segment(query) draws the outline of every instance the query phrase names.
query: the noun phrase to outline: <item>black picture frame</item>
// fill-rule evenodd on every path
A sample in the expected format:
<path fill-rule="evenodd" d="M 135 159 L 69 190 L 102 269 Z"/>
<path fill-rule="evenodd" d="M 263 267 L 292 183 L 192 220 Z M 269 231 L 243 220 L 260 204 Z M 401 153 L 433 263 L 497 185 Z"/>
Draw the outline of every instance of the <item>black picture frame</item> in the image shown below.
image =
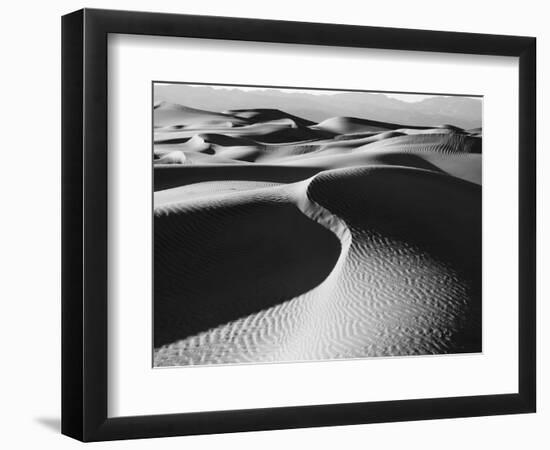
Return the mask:
<path fill-rule="evenodd" d="M 536 38 L 530 37 L 462 33 L 234 18 L 84 9 L 62 17 L 62 433 L 83 441 L 91 441 L 341 425 L 536 412 L 536 290 L 535 286 L 536 226 Z M 107 378 L 107 236 L 107 37 L 109 33 L 184 37 L 281 43 L 511 56 L 519 57 L 519 287 L 518 296 L 519 318 L 519 392 L 505 394 L 306 406 L 107 418 L 108 385 Z"/>

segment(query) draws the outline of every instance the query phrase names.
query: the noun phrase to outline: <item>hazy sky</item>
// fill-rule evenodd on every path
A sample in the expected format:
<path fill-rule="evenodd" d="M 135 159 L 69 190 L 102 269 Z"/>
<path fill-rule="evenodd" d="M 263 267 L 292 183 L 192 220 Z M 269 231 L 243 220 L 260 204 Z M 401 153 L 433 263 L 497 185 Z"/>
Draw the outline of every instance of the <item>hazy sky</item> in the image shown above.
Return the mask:
<path fill-rule="evenodd" d="M 445 124 L 452 124 L 466 129 L 480 127 L 482 122 L 482 97 L 437 95 L 428 93 L 418 94 L 394 93 L 374 91 L 358 91 L 254 87 L 227 85 L 204 85 L 181 83 L 154 83 L 154 102 L 164 101 L 194 108 L 219 112 L 237 109 L 269 108 L 278 109 L 314 122 L 325 120 L 331 117 L 348 116 L 407 125 L 434 126 Z"/>
<path fill-rule="evenodd" d="M 205 85 L 217 90 L 239 90 L 245 92 L 249 92 L 253 91 L 257 92 L 268 91 L 278 91 L 282 93 L 300 93 L 321 96 L 327 96 L 336 95 L 344 91 L 337 91 L 317 89 L 281 89 L 271 88 L 251 87 L 239 86 Z M 374 91 L 370 91 L 373 93 L 380 94 L 390 98 L 394 98 L 409 103 L 415 103 L 430 98 L 436 97 L 441 95 L 427 94 L 413 94 L 393 93 Z M 177 86 L 177 84 L 165 83 L 156 83 L 159 85 L 166 85 Z M 189 86 L 204 86 L 202 85 L 186 85 Z"/>

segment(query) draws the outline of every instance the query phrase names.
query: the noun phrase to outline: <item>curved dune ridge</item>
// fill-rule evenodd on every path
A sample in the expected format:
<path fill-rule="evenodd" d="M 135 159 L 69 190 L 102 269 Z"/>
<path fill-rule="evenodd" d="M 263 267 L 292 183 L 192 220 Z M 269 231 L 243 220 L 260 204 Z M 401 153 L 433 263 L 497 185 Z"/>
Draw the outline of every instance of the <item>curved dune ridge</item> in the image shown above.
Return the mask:
<path fill-rule="evenodd" d="M 155 108 L 154 188 L 154 366 L 306 361 L 331 359 L 481 352 L 481 129 L 464 130 L 450 125 L 419 127 L 352 118 L 334 118 L 317 124 L 275 109 L 228 110 L 220 114 L 162 103 Z"/>

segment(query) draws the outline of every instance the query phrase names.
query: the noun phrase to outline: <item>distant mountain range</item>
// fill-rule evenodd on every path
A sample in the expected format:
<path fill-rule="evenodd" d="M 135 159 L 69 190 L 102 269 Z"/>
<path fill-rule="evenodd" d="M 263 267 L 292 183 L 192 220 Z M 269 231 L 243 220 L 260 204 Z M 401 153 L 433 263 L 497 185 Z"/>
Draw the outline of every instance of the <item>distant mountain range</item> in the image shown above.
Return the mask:
<path fill-rule="evenodd" d="M 156 84 L 154 90 L 154 103 L 164 101 L 181 104 L 189 107 L 214 111 L 260 108 L 276 108 L 314 122 L 320 122 L 335 116 L 343 116 L 418 126 L 433 126 L 449 124 L 467 129 L 482 127 L 482 102 L 481 98 L 450 96 L 436 96 L 412 103 L 389 97 L 381 93 L 359 92 L 345 92 L 329 95 L 315 95 L 302 91 L 292 92 L 273 89 L 243 90 L 238 88 L 218 89 L 208 86 L 203 86 L 180 84 Z"/>

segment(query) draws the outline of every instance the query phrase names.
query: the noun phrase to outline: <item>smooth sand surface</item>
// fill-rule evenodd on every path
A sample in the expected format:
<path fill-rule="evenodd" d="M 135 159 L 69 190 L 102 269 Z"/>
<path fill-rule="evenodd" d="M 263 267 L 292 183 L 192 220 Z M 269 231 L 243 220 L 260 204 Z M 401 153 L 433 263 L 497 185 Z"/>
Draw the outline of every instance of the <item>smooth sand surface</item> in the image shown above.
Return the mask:
<path fill-rule="evenodd" d="M 463 130 L 446 124 L 421 127 L 342 117 L 327 120 L 319 124 L 273 109 L 230 110 L 218 113 L 162 103 L 155 108 L 154 183 L 154 366 L 301 361 L 361 357 L 480 352 L 481 344 L 481 129 Z"/>

